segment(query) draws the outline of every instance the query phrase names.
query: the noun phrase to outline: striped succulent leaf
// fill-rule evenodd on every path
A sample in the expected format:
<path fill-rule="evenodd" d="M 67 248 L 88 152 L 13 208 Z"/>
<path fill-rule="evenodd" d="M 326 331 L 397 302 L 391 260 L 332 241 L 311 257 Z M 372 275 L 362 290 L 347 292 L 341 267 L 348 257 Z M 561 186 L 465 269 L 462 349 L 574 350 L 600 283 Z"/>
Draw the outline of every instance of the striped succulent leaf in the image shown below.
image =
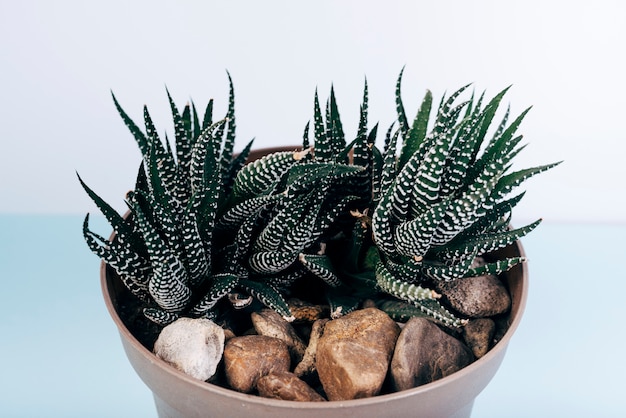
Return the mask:
<path fill-rule="evenodd" d="M 180 318 L 179 314 L 165 311 L 161 309 L 152 307 L 148 307 L 143 309 L 144 316 L 153 322 L 161 326 L 166 326 Z"/>
<path fill-rule="evenodd" d="M 432 241 L 434 245 L 443 245 L 448 242 L 483 216 L 493 207 L 493 203 L 489 198 L 498 178 L 499 173 L 497 165 L 493 165 L 486 168 L 474 184 L 470 185 L 463 195 L 457 199 L 454 199 L 449 206 L 447 212 L 435 233 Z"/>
<path fill-rule="evenodd" d="M 287 170 L 303 158 L 308 152 L 308 150 L 297 152 L 279 152 L 267 155 L 245 166 L 236 176 L 233 188 L 234 195 L 241 199 L 256 197 L 268 192 L 268 189 L 280 179 Z"/>
<path fill-rule="evenodd" d="M 134 251 L 147 254 L 146 250 L 140 235 L 136 232 L 130 223 L 120 215 L 106 202 L 90 188 L 85 184 L 81 177 L 77 174 L 79 181 L 83 188 L 105 217 L 117 235 L 124 238 L 132 248 Z"/>
<path fill-rule="evenodd" d="M 494 205 L 490 211 L 480 218 L 473 224 L 454 238 L 460 242 L 466 239 L 471 239 L 476 236 L 489 232 L 502 232 L 508 229 L 512 210 L 522 198 L 525 192 L 524 192 L 514 197 L 503 201 L 502 201 Z"/>
<path fill-rule="evenodd" d="M 143 235 L 150 257 L 153 273 L 148 285 L 148 289 L 155 302 L 164 310 L 170 312 L 180 312 L 187 304 L 191 296 L 191 291 L 187 285 L 188 277 L 183 265 L 179 258 L 172 251 L 163 240 L 154 227 L 148 221 L 136 199 L 134 193 L 129 192 L 128 196 L 137 224 Z"/>
<path fill-rule="evenodd" d="M 348 214 L 349 205 L 359 199 L 355 196 L 346 196 L 337 202 L 329 206 L 329 209 L 324 211 L 316 218 L 316 222 L 313 234 L 313 238 L 317 238 L 330 229 L 340 216 Z M 331 194 L 330 198 L 335 198 L 338 196 L 332 196 Z"/>
<path fill-rule="evenodd" d="M 236 129 L 235 106 L 235 102 L 234 87 L 230 73 L 227 72 L 229 83 L 229 93 L 228 110 L 226 116 L 227 126 L 225 138 L 222 145 L 222 151 L 221 168 L 222 178 L 225 178 L 230 175 L 230 164 L 232 159 L 235 139 Z"/>
<path fill-rule="evenodd" d="M 175 139 L 178 164 L 185 178 L 187 177 L 190 169 L 191 159 L 192 136 L 183 120 L 183 118 L 170 94 L 169 90 L 166 90 L 174 124 Z"/>
<path fill-rule="evenodd" d="M 295 229 L 302 227 L 302 222 L 308 218 L 315 217 L 317 213 L 311 213 L 312 202 L 314 195 L 313 191 L 301 196 L 295 197 L 286 201 L 273 218 L 267 225 L 260 234 L 258 239 L 255 244 L 255 251 L 274 251 L 278 250 L 290 252 L 299 253 L 302 249 L 295 242 L 300 241 L 298 238 L 299 232 L 294 232 Z M 288 241 L 290 243 L 289 248 L 284 248 Z M 311 225 L 310 220 L 304 225 Z M 310 230 L 304 233 L 310 234 Z"/>
<path fill-rule="evenodd" d="M 260 210 L 270 205 L 276 204 L 284 199 L 284 194 L 279 194 L 275 195 L 265 195 L 245 200 L 228 210 L 219 220 L 216 227 L 223 229 L 234 229 L 238 227 L 249 217 L 255 214 Z"/>
<path fill-rule="evenodd" d="M 266 306 L 274 310 L 283 317 L 286 321 L 291 322 L 295 319 L 287 303 L 278 291 L 270 285 L 266 283 L 262 283 L 250 280 L 241 280 L 240 286 Z"/>
<path fill-rule="evenodd" d="M 414 304 L 396 300 L 386 300 L 379 305 L 379 308 L 385 312 L 393 319 L 400 322 L 406 322 L 413 317 L 426 317 L 434 320 L 442 325 L 457 328 L 461 327 L 467 323 L 467 320 L 461 319 L 455 316 L 436 300 L 422 300 Z"/>
<path fill-rule="evenodd" d="M 284 270 L 295 262 L 297 258 L 297 253 L 277 251 L 259 251 L 251 254 L 248 260 L 249 265 L 252 271 L 261 274 L 275 274 Z"/>
<path fill-rule="evenodd" d="M 442 281 L 450 281 L 465 277 L 473 262 L 477 254 L 477 250 L 463 255 L 456 263 L 449 265 L 427 261 L 423 263 L 421 271 L 423 275 L 433 280 Z"/>
<path fill-rule="evenodd" d="M 400 254 L 411 257 L 421 257 L 425 256 L 431 246 L 434 234 L 445 214 L 449 204 L 449 200 L 447 199 L 433 205 L 424 213 L 418 217 L 409 221 L 406 221 L 396 226 L 393 232 L 393 236 L 395 248 Z"/>
<path fill-rule="evenodd" d="M 385 141 L 381 171 L 378 182 L 379 186 L 379 194 L 374 196 L 374 200 L 379 201 L 382 199 L 382 195 L 392 186 L 397 174 L 397 163 L 396 150 L 399 131 L 395 131 L 392 135 L 394 125 L 391 125 L 387 131 Z"/>
<path fill-rule="evenodd" d="M 432 94 L 428 89 L 418 111 L 411 127 L 405 135 L 404 140 L 398 162 L 400 168 L 402 168 L 409 160 L 421 147 L 426 137 L 427 130 L 432 104 Z"/>
<path fill-rule="evenodd" d="M 376 268 L 376 274 L 377 284 L 380 289 L 386 293 L 391 295 L 399 299 L 407 301 L 412 303 L 419 300 L 430 299 L 435 299 L 439 296 L 433 290 L 397 279 L 382 263 L 379 263 Z"/>
<path fill-rule="evenodd" d="M 254 140 L 253 138 L 242 150 L 239 154 L 233 157 L 223 177 L 223 186 L 224 194 L 228 195 L 231 193 L 237 173 L 244 167 L 248 159 Z M 223 161 L 227 162 L 226 156 L 223 156 Z"/>
<path fill-rule="evenodd" d="M 479 255 L 499 249 L 509 245 L 527 234 L 534 229 L 541 223 L 541 219 L 523 227 L 502 232 L 492 233 L 488 233 L 466 238 L 457 242 L 453 240 L 445 246 L 436 250 L 438 258 L 450 260 L 465 257 L 467 253 L 475 252 Z"/>
<path fill-rule="evenodd" d="M 396 82 L 395 91 L 395 102 L 396 106 L 397 118 L 399 125 L 399 130 L 403 138 L 409 138 L 409 125 L 402 99 L 401 92 L 401 85 L 404 68 L 404 66 L 399 74 Z"/>
<path fill-rule="evenodd" d="M 317 277 L 321 279 L 330 286 L 337 287 L 341 285 L 341 281 L 335 272 L 330 258 L 326 255 L 308 254 L 301 253 L 298 257 L 303 266 Z"/>
<path fill-rule="evenodd" d="M 245 258 L 251 249 L 256 236 L 255 230 L 257 229 L 259 220 L 258 214 L 253 214 L 244 220 L 236 233 L 235 240 L 235 251 L 233 255 L 233 262 L 242 263 Z"/>
<path fill-rule="evenodd" d="M 211 284 L 209 290 L 191 310 L 191 314 L 195 316 L 200 316 L 204 315 L 217 304 L 220 299 L 232 291 L 239 282 L 239 278 L 237 275 L 225 273 L 216 274 L 211 277 Z"/>
<path fill-rule="evenodd" d="M 336 157 L 346 146 L 345 136 L 341 120 L 338 109 L 334 90 L 334 86 L 331 85 L 330 96 L 327 102 L 326 109 L 326 136 L 329 140 L 330 149 L 329 150 L 330 156 L 335 156 L 335 161 L 345 163 L 348 161 L 342 160 L 337 160 Z"/>
<path fill-rule="evenodd" d="M 147 284 L 152 273 L 151 267 L 148 261 L 130 250 L 128 246 L 120 245 L 119 241 L 110 242 L 103 237 L 89 230 L 88 224 L 89 218 L 87 214 L 83 224 L 83 235 L 90 250 L 113 268 L 118 274 L 126 287 L 136 296 L 144 301 L 149 300 Z"/>
<path fill-rule="evenodd" d="M 385 266 L 391 275 L 398 280 L 412 284 L 418 284 L 424 281 L 425 278 L 422 273 L 423 264 L 422 263 L 423 259 L 417 258 L 407 258 L 396 263 L 390 259 L 386 261 Z"/>
<path fill-rule="evenodd" d="M 509 174 L 504 175 L 498 179 L 498 182 L 494 189 L 494 193 L 492 197 L 495 199 L 501 199 L 509 193 L 523 182 L 533 176 L 539 174 L 559 165 L 562 162 L 558 162 L 549 164 L 517 171 Z"/>
<path fill-rule="evenodd" d="M 213 174 L 219 170 L 220 153 L 220 142 L 222 138 L 220 130 L 226 124 L 226 120 L 221 120 L 206 128 L 198 138 L 191 151 L 190 178 L 192 193 L 196 193 L 204 187 L 208 178 L 218 178 Z"/>
<path fill-rule="evenodd" d="M 372 218 L 372 234 L 377 248 L 382 251 L 382 253 L 388 257 L 393 258 L 397 257 L 397 252 L 395 244 L 393 240 L 392 217 L 392 195 L 393 189 L 389 188 L 378 203 L 374 211 Z"/>
<path fill-rule="evenodd" d="M 431 317 L 449 327 L 458 328 L 462 327 L 468 323 L 468 319 L 461 319 L 452 313 L 436 299 L 427 299 L 423 300 L 418 300 L 410 302 L 428 316 Z"/>
<path fill-rule="evenodd" d="M 516 265 L 520 264 L 528 260 L 524 257 L 513 257 L 500 260 L 477 267 L 471 268 L 467 271 L 464 277 L 475 277 L 485 275 L 498 275 L 508 270 Z"/>
<path fill-rule="evenodd" d="M 362 103 L 360 107 L 360 112 L 359 123 L 356 138 L 357 139 L 353 148 L 353 164 L 359 166 L 366 167 L 370 167 L 372 163 L 372 154 L 371 150 L 373 143 L 368 142 L 368 134 L 367 130 L 368 118 L 368 88 L 367 81 L 365 79 Z"/>
<path fill-rule="evenodd" d="M 293 285 L 297 280 L 301 279 L 309 274 L 308 270 L 304 268 L 296 268 L 294 269 L 289 269 L 282 271 L 275 275 L 267 276 L 264 277 L 264 281 L 277 290 L 286 289 Z"/>
<path fill-rule="evenodd" d="M 181 230 L 184 261 L 189 275 L 189 285 L 194 286 L 200 285 L 211 270 L 211 255 L 210 251 L 205 251 L 204 244 L 198 226 L 194 212 L 187 212 L 181 221 Z"/>
<path fill-rule="evenodd" d="M 145 157 L 149 154 L 151 143 L 143 132 L 134 122 L 123 109 L 120 105 L 112 91 L 111 93 L 114 103 L 114 104 L 123 121 L 130 131 L 135 139 L 142 155 Z"/>

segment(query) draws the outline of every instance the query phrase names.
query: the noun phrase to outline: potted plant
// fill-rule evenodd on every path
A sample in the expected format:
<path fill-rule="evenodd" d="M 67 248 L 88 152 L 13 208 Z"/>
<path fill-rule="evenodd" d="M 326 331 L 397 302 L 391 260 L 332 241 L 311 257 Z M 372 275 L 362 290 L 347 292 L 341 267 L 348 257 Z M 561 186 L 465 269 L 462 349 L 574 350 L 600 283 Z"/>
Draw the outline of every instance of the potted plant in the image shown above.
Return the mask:
<path fill-rule="evenodd" d="M 511 211 L 524 195 L 508 196 L 524 180 L 557 164 L 511 171 L 511 161 L 523 147 L 516 132 L 527 110 L 510 123 L 508 110 L 492 132 L 490 128 L 507 88 L 487 102 L 483 95 L 459 102 L 468 85 L 443 98 L 434 111 L 432 94 L 427 92 L 413 121 L 406 116 L 400 92 L 402 72 L 396 85 L 397 122 L 386 130 L 382 151 L 376 146 L 377 126 L 368 129 L 368 91 L 365 85 L 356 137 L 347 143 L 333 88 L 323 111 L 315 93 L 313 126 L 306 125 L 301 147 L 253 151 L 251 141 L 240 154 L 233 154 L 235 138 L 234 90 L 231 79 L 228 111 L 224 118 L 214 122 L 212 100 L 201 117 L 193 103 L 180 111 L 168 94 L 175 127 L 175 147 L 159 136 L 148 111 L 144 106 L 145 131 L 136 125 L 113 96 L 115 106 L 137 142 L 143 157 L 134 189 L 125 196 L 130 211 L 122 217 L 79 178 L 81 184 L 114 228 L 110 240 L 90 230 L 88 214 L 82 232 L 91 250 L 103 259 L 101 274 L 106 303 L 119 328 L 129 360 L 153 392 L 160 416 L 291 416 L 295 411 L 309 417 L 327 412 L 339 415 L 394 416 L 419 410 L 425 416 L 464 416 L 470 413 L 473 400 L 495 373 L 523 309 L 526 291 L 525 256 L 518 240 L 541 222 L 514 229 L 509 226 Z M 243 385 L 234 374 L 248 334 L 258 334 L 266 322 L 282 322 L 277 326 L 301 342 L 300 353 L 294 342 L 269 330 L 261 344 L 263 350 L 277 341 L 279 353 L 286 352 L 286 367 L 254 365 L 257 376 Z M 468 299 L 484 299 L 471 280 L 489 277 L 498 292 L 504 289 L 504 308 L 475 308 Z M 411 363 L 411 358 L 454 345 L 458 353 L 450 363 L 422 367 Z M 467 348 L 475 336 L 467 330 L 488 315 L 491 319 L 481 347 Z M 199 339 L 203 357 L 209 344 L 212 360 L 188 359 L 192 338 Z M 167 331 L 183 323 L 194 329 L 172 337 Z M 255 393 L 267 396 L 308 401 L 300 402 L 262 398 Z M 314 326 L 301 326 L 312 311 Z M 280 382 L 269 382 L 259 380 L 267 374 Z M 317 352 L 301 353 L 315 342 Z M 266 355 L 279 364 L 280 353 Z M 183 349 L 167 352 L 178 343 Z M 425 343 L 435 333 L 439 339 Z"/>

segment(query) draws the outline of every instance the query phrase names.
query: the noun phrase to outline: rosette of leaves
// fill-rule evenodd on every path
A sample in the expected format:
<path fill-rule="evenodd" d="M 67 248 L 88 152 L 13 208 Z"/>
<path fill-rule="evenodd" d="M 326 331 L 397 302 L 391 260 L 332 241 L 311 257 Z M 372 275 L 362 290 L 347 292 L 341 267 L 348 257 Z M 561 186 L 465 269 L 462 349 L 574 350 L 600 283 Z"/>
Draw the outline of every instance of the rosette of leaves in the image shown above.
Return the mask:
<path fill-rule="evenodd" d="M 350 144 L 346 143 L 333 88 L 323 116 L 316 92 L 314 104 L 314 147 L 309 147 L 309 124 L 305 129 L 302 152 L 294 154 L 299 162 L 291 165 L 292 153 L 277 153 L 265 157 L 244 167 L 235 178 L 232 206 L 217 225 L 219 229 L 231 232 L 236 237 L 229 249 L 230 271 L 239 276 L 241 288 L 278 312 L 288 320 L 293 319 L 285 298 L 298 283 L 315 293 L 324 294 L 334 308 L 343 300 L 334 298 L 345 290 L 345 276 L 338 268 L 337 255 L 327 249 L 351 234 L 353 220 L 349 210 L 360 207 L 366 207 L 371 203 L 372 143 L 375 133 L 367 133 L 367 88 L 365 90 L 358 135 Z"/>
<path fill-rule="evenodd" d="M 376 263 L 376 276 L 379 289 L 416 307 L 421 311 L 448 325 L 459 326 L 463 323 L 438 302 L 438 295 L 427 286 L 435 281 L 448 281 L 488 274 L 498 274 L 526 260 L 520 257 L 504 259 L 478 267 L 474 265 L 476 257 L 509 245 L 535 228 L 540 220 L 515 230 L 509 227 L 511 211 L 524 195 L 507 196 L 526 179 L 554 167 L 557 163 L 515 171 L 511 170 L 512 160 L 524 147 L 516 131 L 529 109 L 510 122 L 508 110 L 491 135 L 487 135 L 507 88 L 483 105 L 484 95 L 458 103 L 458 98 L 468 86 L 463 87 L 440 101 L 432 130 L 427 130 L 432 109 L 432 94 L 427 92 L 412 124 L 408 121 L 400 94 L 402 72 L 396 86 L 396 104 L 398 116 L 398 130 L 386 141 L 379 188 L 371 221 L 374 240 L 380 258 Z M 400 152 L 396 157 L 396 141 L 398 137 L 404 140 Z M 402 308 L 395 314 L 401 316 L 411 310 Z"/>
<path fill-rule="evenodd" d="M 78 177 L 85 190 L 105 216 L 115 231 L 115 239 L 109 240 L 88 229 L 89 213 L 85 218 L 83 234 L 90 249 L 112 267 L 129 290 L 142 301 L 144 314 L 153 321 L 163 325 L 171 322 L 181 315 L 211 315 L 210 309 L 215 302 L 234 288 L 238 279 L 215 269 L 215 224 L 233 186 L 234 178 L 247 157 L 251 142 L 237 158 L 233 156 L 235 133 L 234 92 L 231 80 L 228 111 L 224 120 L 213 122 L 213 100 L 209 101 L 201 120 L 194 104 L 186 105 L 181 113 L 168 93 L 175 129 L 175 152 L 170 146 L 167 137 L 162 142 L 146 106 L 143 111 L 145 132 L 134 123 L 113 96 L 116 108 L 135 139 L 143 157 L 135 187 L 126 197 L 131 216 L 123 217 L 101 198 Z"/>

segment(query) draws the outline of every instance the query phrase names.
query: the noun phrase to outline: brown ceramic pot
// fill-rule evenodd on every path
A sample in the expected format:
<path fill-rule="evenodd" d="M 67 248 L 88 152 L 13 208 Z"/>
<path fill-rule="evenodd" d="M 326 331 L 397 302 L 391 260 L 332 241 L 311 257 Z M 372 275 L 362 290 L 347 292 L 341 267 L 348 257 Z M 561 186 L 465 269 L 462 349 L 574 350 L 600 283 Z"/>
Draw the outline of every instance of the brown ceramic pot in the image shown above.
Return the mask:
<path fill-rule="evenodd" d="M 120 294 L 126 290 L 113 271 L 102 262 L 100 273 L 102 290 L 107 308 L 118 328 L 124 349 L 134 369 L 153 393 L 159 417 L 214 417 L 247 418 L 254 417 L 283 418 L 318 418 L 323 416 L 342 417 L 397 417 L 401 416 L 422 417 L 470 417 L 474 400 L 494 376 L 502 361 L 511 338 L 521 320 L 527 296 L 528 286 L 528 270 L 526 264 L 518 265 L 502 275 L 511 294 L 512 302 L 508 329 L 500 341 L 483 357 L 456 373 L 431 383 L 409 390 L 358 400 L 326 402 L 298 402 L 275 400 L 241 393 L 189 377 L 158 358 L 131 333 L 120 317 Z M 496 257 L 525 256 L 520 241 L 495 253 Z M 283 147 L 254 150 L 250 160 L 277 150 L 293 149 Z"/>

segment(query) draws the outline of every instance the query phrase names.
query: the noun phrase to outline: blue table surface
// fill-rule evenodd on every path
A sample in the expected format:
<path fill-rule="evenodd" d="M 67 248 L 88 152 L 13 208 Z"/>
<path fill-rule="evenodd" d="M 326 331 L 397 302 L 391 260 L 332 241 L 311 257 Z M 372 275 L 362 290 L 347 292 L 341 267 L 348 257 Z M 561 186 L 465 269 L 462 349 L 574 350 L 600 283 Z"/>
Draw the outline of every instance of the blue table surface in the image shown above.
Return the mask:
<path fill-rule="evenodd" d="M 32 215 L 0 215 L 0 279 L 1 283 L 0 324 L 0 417 L 155 417 L 156 413 L 151 394 L 126 360 L 117 331 L 104 306 L 99 285 L 99 260 L 87 249 L 81 234 L 82 216 Z M 601 417 L 626 416 L 624 348 L 623 320 L 626 316 L 626 282 L 621 263 L 626 255 L 621 240 L 626 234 L 626 225 L 590 225 L 545 223 L 522 240 L 529 260 L 531 286 L 524 318 L 512 340 L 502 366 L 490 384 L 475 401 L 473 417 Z M 92 220 L 94 229 L 106 235 L 110 230 L 102 218 Z"/>

